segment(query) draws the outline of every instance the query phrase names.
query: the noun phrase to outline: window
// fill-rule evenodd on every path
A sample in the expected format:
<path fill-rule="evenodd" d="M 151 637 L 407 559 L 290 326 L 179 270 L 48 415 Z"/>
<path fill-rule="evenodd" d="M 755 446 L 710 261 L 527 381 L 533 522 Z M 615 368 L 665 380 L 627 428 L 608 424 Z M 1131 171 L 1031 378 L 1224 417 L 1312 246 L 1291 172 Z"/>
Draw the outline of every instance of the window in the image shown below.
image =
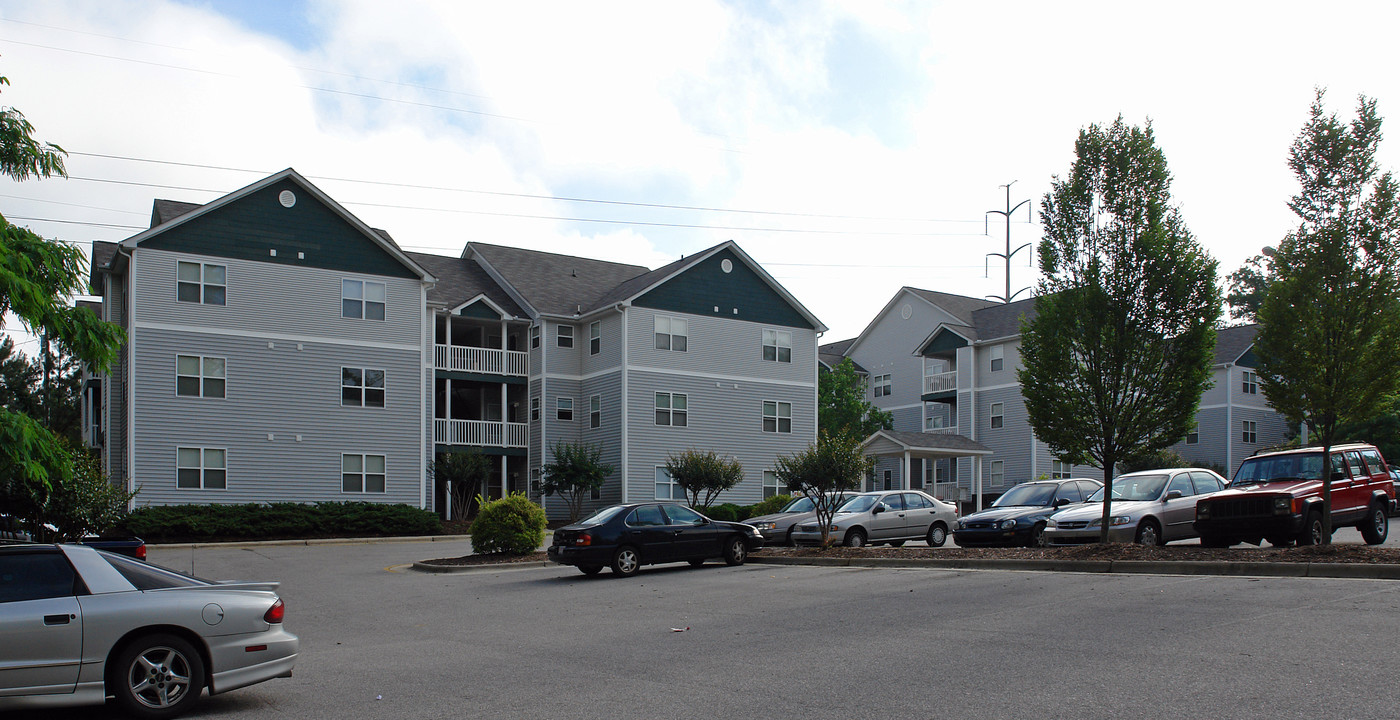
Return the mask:
<path fill-rule="evenodd" d="M 1173 477 L 1168 486 L 1167 491 L 1169 493 L 1174 490 L 1180 492 L 1182 497 L 1187 497 L 1192 496 L 1194 492 L 1189 473 L 1180 473 Z"/>
<path fill-rule="evenodd" d="M 225 398 L 225 358 L 177 355 L 176 393 L 180 396 L 215 398 Z"/>
<path fill-rule="evenodd" d="M 877 375 L 873 380 L 873 393 L 876 398 L 888 396 L 892 394 L 892 387 L 891 374 Z"/>
<path fill-rule="evenodd" d="M 537 325 L 530 327 L 529 333 L 531 349 L 535 349 L 540 347 L 540 327 Z"/>
<path fill-rule="evenodd" d="M 226 489 L 226 451 L 222 449 L 182 447 L 177 449 L 177 489 Z"/>
<path fill-rule="evenodd" d="M 1197 423 L 1188 433 L 1185 439 L 1185 443 L 1189 445 L 1198 444 L 1199 442 L 1199 426 Z"/>
<path fill-rule="evenodd" d="M 1244 394 L 1254 395 L 1258 393 L 1258 387 L 1257 374 L 1252 371 L 1246 370 L 1242 372 L 1242 390 Z"/>
<path fill-rule="evenodd" d="M 596 355 L 600 353 L 601 349 L 601 321 L 596 321 L 589 324 L 589 351 L 590 355 Z"/>
<path fill-rule="evenodd" d="M 1057 489 L 1055 495 L 1056 500 L 1063 499 L 1073 503 L 1078 503 L 1083 501 L 1083 497 L 1081 494 L 1078 483 L 1074 482 L 1062 483 Z"/>
<path fill-rule="evenodd" d="M 0 603 L 22 602 L 74 596 L 79 590 L 75 571 L 62 553 L 56 551 L 15 553 L 0 556 Z"/>
<path fill-rule="evenodd" d="M 655 492 L 655 499 L 662 500 L 678 499 L 682 500 L 686 499 L 683 488 L 674 482 L 668 470 L 664 467 L 656 467 L 654 476 Z"/>
<path fill-rule="evenodd" d="M 995 345 L 990 347 L 990 370 L 994 372 L 1003 370 L 1004 366 L 1004 345 Z"/>
<path fill-rule="evenodd" d="M 669 426 L 684 427 L 688 425 L 688 399 L 686 394 L 658 392 L 655 395 L 655 424 L 659 426 Z"/>
<path fill-rule="evenodd" d="M 666 519 L 659 505 L 645 505 L 637 508 L 630 513 L 624 521 L 628 526 L 637 527 L 658 527 L 667 525 Z"/>
<path fill-rule="evenodd" d="M 574 328 L 569 325 L 561 324 L 557 326 L 557 345 L 561 348 L 574 348 Z"/>
<path fill-rule="evenodd" d="M 791 341 L 792 335 L 790 331 L 781 331 L 764 329 L 763 334 L 763 360 L 787 363 L 791 363 Z"/>
<path fill-rule="evenodd" d="M 1204 494 L 1221 490 L 1222 486 L 1219 480 L 1215 478 L 1212 474 L 1204 472 L 1190 472 L 1193 483 L 1195 494 Z"/>
<path fill-rule="evenodd" d="M 385 284 L 381 282 L 353 280 L 344 279 L 342 283 L 342 316 L 346 318 L 374 320 L 385 321 L 385 307 L 386 297 Z"/>
<path fill-rule="evenodd" d="M 385 370 L 342 367 L 342 406 L 367 407 L 385 407 Z"/>
<path fill-rule="evenodd" d="M 990 404 L 990 428 L 995 429 L 1004 427 L 1004 403 L 999 402 Z"/>
<path fill-rule="evenodd" d="M 1072 464 L 1058 460 L 1053 460 L 1052 464 L 1051 479 L 1066 479 L 1072 477 Z"/>
<path fill-rule="evenodd" d="M 783 494 L 786 489 L 782 485 L 775 471 L 766 470 L 762 472 L 763 486 L 763 497 L 768 498 L 776 495 Z"/>
<path fill-rule="evenodd" d="M 763 432 L 791 433 L 791 404 L 786 402 L 763 401 Z"/>
<path fill-rule="evenodd" d="M 1247 443 L 1257 443 L 1257 425 L 1255 421 L 1242 421 L 1242 442 Z"/>
<path fill-rule="evenodd" d="M 888 490 L 892 489 L 892 470 L 883 470 L 883 489 Z"/>
<path fill-rule="evenodd" d="M 599 428 L 601 425 L 601 395 L 591 395 L 589 401 L 589 424 L 590 428 Z"/>
<path fill-rule="evenodd" d="M 1004 471 L 1004 461 L 990 461 L 990 485 L 995 486 L 999 486 L 1003 485 L 1005 480 Z"/>
<path fill-rule="evenodd" d="M 532 422 L 536 422 L 540 420 L 541 408 L 540 398 L 535 397 L 530 399 L 530 419 Z"/>
<path fill-rule="evenodd" d="M 572 397 L 556 397 L 556 416 L 558 421 L 573 421 L 574 402 Z"/>
<path fill-rule="evenodd" d="M 386 489 L 386 463 L 384 455 L 360 454 L 342 454 L 342 490 L 346 493 L 384 493 Z"/>
<path fill-rule="evenodd" d="M 226 266 L 192 262 L 177 262 L 177 301 L 225 306 L 226 294 Z"/>
<path fill-rule="evenodd" d="M 688 340 L 687 329 L 687 321 L 681 318 L 657 315 L 654 319 L 655 337 L 655 349 L 660 350 L 667 350 L 679 352 L 687 351 Z"/>

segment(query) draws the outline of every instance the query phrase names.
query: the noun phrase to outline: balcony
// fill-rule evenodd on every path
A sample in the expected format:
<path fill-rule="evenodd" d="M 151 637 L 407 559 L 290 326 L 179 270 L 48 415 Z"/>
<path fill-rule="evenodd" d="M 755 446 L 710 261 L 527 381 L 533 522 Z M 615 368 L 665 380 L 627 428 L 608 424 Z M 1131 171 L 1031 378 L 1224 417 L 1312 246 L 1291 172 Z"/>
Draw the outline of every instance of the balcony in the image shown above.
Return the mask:
<path fill-rule="evenodd" d="M 529 373 L 528 352 L 455 345 L 435 344 L 435 367 L 440 370 L 526 377 Z"/>
<path fill-rule="evenodd" d="M 956 424 L 950 424 L 941 417 L 926 417 L 924 431 L 928 433 L 951 434 L 958 434 L 958 428 Z"/>
<path fill-rule="evenodd" d="M 528 446 L 528 426 L 524 423 L 489 421 L 434 419 L 434 440 L 435 444 L 495 447 L 524 448 Z"/>
<path fill-rule="evenodd" d="M 945 372 L 925 375 L 924 380 L 924 388 L 923 392 L 926 394 L 954 391 L 957 389 L 957 371 Z"/>

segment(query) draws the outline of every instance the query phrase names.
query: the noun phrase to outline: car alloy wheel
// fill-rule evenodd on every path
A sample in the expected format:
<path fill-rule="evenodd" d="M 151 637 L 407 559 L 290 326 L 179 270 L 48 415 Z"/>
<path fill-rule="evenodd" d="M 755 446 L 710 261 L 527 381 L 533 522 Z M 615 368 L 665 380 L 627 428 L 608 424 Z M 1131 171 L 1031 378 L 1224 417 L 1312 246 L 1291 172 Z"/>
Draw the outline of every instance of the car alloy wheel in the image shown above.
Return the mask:
<path fill-rule="evenodd" d="M 861 530 L 851 530 L 846 536 L 844 540 L 844 545 L 848 547 L 863 547 L 866 543 L 866 536 Z"/>
<path fill-rule="evenodd" d="M 1156 523 L 1151 520 L 1144 520 L 1140 524 L 1137 536 L 1137 544 L 1154 546 L 1162 544 L 1161 539 L 1160 531 Z"/>
<path fill-rule="evenodd" d="M 119 674 L 114 692 L 120 704 L 131 714 L 143 718 L 167 718 L 184 713 L 198 701 L 204 686 L 204 670 L 202 658 L 189 643 L 175 635 L 158 634 L 141 638 L 127 646 L 117 658 L 114 671 Z"/>
<path fill-rule="evenodd" d="M 732 566 L 742 565 L 745 561 L 747 557 L 747 548 L 742 537 L 734 537 L 727 544 L 724 558 L 726 563 Z"/>
<path fill-rule="evenodd" d="M 942 547 L 946 541 L 947 535 L 946 527 L 940 522 L 932 524 L 926 534 L 926 543 L 932 547 Z"/>
<path fill-rule="evenodd" d="M 1042 523 L 1038 523 L 1033 528 L 1031 532 L 1028 547 L 1037 548 L 1045 548 L 1049 546 L 1048 538 L 1045 532 L 1046 526 Z"/>
<path fill-rule="evenodd" d="M 636 574 L 640 567 L 640 557 L 637 550 L 630 546 L 625 546 L 618 549 L 614 554 L 611 566 L 614 573 L 620 576 L 630 576 Z"/>

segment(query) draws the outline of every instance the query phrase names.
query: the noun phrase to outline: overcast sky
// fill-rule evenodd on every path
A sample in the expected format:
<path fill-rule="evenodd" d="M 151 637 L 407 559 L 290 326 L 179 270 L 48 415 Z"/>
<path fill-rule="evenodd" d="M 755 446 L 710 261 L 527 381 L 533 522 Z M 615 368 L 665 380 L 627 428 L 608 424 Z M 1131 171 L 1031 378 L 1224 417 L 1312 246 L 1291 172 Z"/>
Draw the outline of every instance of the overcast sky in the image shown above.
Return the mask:
<path fill-rule="evenodd" d="M 1006 227 L 992 210 L 1024 200 L 1011 228 L 1012 248 L 1039 241 L 1038 209 L 1052 176 L 1069 171 L 1076 132 L 1092 123 L 1151 121 L 1174 177 L 1174 195 L 1189 226 L 1227 274 L 1294 224 L 1285 203 L 1297 187 L 1285 160 L 1317 87 L 1328 88 L 1328 107 L 1349 118 L 1361 93 L 1377 98 L 1381 114 L 1400 123 L 1400 79 L 1393 50 L 1400 3 L 854 2 L 322 2 L 0 1 L 0 72 L 11 80 L 0 101 L 25 113 L 41 137 L 69 150 L 69 179 L 0 183 L 0 211 L 17 223 L 68 242 L 119 241 L 147 226 L 153 198 L 206 202 L 292 166 L 370 225 L 388 230 L 405 249 L 455 256 L 471 240 L 656 266 L 732 238 L 831 328 L 823 342 L 855 336 L 903 285 L 982 297 L 1004 293 L 1003 264 L 986 254 L 1005 252 Z M 1015 255 L 1012 292 L 1035 283 L 1029 253 Z M 1384 167 L 1400 168 L 1400 136 L 1381 149 Z"/>

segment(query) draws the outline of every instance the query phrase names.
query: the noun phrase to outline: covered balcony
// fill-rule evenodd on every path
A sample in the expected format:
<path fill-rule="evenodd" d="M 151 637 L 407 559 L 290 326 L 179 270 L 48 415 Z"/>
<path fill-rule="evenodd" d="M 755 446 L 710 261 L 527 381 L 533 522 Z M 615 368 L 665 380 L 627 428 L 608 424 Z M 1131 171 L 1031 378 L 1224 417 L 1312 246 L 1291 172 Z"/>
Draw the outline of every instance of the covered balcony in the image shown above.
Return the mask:
<path fill-rule="evenodd" d="M 529 354 L 524 350 L 528 323 L 506 321 L 489 307 L 478 301 L 454 312 L 436 315 L 434 337 L 434 366 L 439 371 L 524 378 L 529 376 Z"/>

